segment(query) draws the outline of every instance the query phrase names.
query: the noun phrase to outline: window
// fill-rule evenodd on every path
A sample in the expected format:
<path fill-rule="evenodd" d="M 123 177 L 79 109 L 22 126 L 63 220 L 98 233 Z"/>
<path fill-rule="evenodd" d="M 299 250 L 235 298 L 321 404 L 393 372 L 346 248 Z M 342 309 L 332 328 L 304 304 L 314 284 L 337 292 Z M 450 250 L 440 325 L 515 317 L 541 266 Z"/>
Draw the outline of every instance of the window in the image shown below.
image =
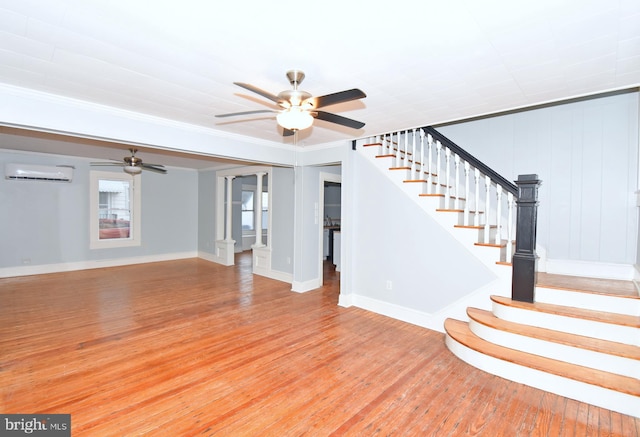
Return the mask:
<path fill-rule="evenodd" d="M 254 230 L 254 191 L 246 191 L 242 190 L 242 230 Z"/>
<path fill-rule="evenodd" d="M 136 246 L 140 245 L 140 211 L 141 207 L 140 196 L 140 175 L 131 176 L 126 174 L 97 171 L 90 171 L 90 249 Z"/>
<path fill-rule="evenodd" d="M 262 229 L 267 229 L 268 225 L 268 192 L 263 192 L 262 195 Z"/>
<path fill-rule="evenodd" d="M 254 191 L 242 190 L 242 227 L 243 231 L 251 231 L 255 230 L 254 207 L 255 209 L 254 198 Z M 266 229 L 268 224 L 268 192 L 263 192 L 262 195 L 262 229 Z"/>

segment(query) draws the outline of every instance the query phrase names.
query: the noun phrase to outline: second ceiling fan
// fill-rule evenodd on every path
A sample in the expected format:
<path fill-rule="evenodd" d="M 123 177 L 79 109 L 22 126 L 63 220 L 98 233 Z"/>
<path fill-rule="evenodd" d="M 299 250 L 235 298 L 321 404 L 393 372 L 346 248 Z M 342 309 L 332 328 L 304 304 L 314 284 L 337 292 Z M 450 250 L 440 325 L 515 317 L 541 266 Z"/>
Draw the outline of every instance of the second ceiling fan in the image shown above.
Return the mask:
<path fill-rule="evenodd" d="M 290 70 L 286 75 L 293 89 L 283 91 L 276 95 L 249 84 L 238 82 L 233 83 L 266 98 L 277 104 L 281 109 L 273 109 L 255 110 L 215 115 L 218 117 L 224 117 L 248 115 L 262 113 L 277 113 L 277 123 L 284 128 L 284 136 L 293 135 L 296 131 L 306 129 L 312 125 L 314 118 L 325 121 L 356 129 L 362 128 L 365 123 L 335 114 L 318 110 L 324 107 L 336 104 L 360 99 L 367 96 L 364 92 L 356 88 L 321 96 L 314 97 L 309 93 L 298 88 L 306 75 L 301 70 Z"/>

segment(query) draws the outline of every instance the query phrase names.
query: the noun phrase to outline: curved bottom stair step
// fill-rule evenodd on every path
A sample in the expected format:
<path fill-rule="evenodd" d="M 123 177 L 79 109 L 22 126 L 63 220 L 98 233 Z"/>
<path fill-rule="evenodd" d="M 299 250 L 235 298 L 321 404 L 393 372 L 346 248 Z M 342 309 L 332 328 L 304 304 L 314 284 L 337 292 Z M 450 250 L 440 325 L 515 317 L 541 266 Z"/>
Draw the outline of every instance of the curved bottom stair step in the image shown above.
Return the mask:
<path fill-rule="evenodd" d="M 492 302 L 492 310 L 494 315 L 501 319 L 534 326 L 573 333 L 615 342 L 621 342 L 640 347 L 640 317 L 630 315 L 606 312 L 554 304 L 538 302 L 532 303 L 516 301 L 506 297 L 494 295 L 490 297 Z"/>
<path fill-rule="evenodd" d="M 489 311 L 475 308 L 468 308 L 469 326 L 473 333 L 486 340 L 507 347 L 516 347 L 520 350 L 602 370 L 635 378 L 640 378 L 640 347 L 601 339 L 517 323 L 498 318 Z"/>
<path fill-rule="evenodd" d="M 445 322 L 446 339 L 447 345 L 454 354 L 464 361 L 482 370 L 495 375 L 560 395 L 636 417 L 640 417 L 640 380 L 631 377 L 619 375 L 528 353 L 495 344 L 482 339 L 471 332 L 468 323 L 448 318 Z"/>

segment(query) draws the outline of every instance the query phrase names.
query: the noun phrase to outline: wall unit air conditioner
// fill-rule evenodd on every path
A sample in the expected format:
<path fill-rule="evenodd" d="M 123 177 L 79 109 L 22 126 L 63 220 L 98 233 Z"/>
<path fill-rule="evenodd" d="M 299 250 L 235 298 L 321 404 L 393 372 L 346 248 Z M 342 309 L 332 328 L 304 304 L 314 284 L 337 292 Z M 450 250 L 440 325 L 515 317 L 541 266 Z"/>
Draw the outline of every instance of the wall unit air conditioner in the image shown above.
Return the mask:
<path fill-rule="evenodd" d="M 5 179 L 20 180 L 54 181 L 57 182 L 71 182 L 73 177 L 73 167 L 69 166 L 49 166 L 26 164 L 8 164 L 5 165 Z"/>

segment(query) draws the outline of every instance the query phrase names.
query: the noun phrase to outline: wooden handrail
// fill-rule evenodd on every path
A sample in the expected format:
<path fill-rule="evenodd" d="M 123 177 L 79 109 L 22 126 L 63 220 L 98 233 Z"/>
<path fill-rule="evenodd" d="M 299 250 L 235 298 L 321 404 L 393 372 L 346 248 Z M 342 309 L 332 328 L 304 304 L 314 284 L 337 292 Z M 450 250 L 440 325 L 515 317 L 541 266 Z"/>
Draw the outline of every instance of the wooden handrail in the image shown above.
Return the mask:
<path fill-rule="evenodd" d="M 502 186 L 506 191 L 511 192 L 514 196 L 518 197 L 518 189 L 516 185 L 506 179 L 491 168 L 463 149 L 431 126 L 420 128 L 429 134 L 463 159 L 469 162 L 473 167 L 478 169 L 483 174 L 489 176 L 492 181 Z"/>

